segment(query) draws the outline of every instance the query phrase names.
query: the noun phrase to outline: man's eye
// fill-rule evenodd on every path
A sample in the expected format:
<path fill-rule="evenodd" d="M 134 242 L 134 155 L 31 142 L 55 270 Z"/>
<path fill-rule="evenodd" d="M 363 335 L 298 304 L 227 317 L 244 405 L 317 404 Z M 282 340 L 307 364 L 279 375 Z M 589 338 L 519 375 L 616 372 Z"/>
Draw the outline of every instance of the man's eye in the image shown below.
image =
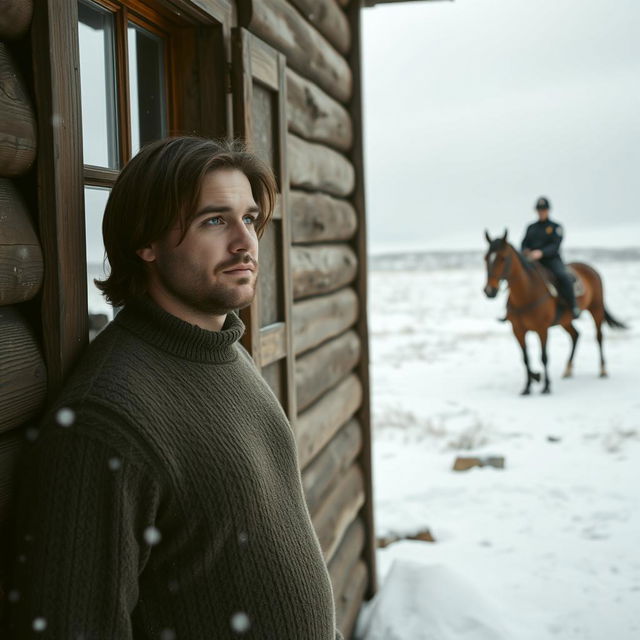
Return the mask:
<path fill-rule="evenodd" d="M 223 221 L 221 217 L 219 216 L 214 216 L 216 217 L 207 218 L 204 222 L 205 225 L 210 226 L 219 226 Z"/>
<path fill-rule="evenodd" d="M 256 222 L 256 217 L 248 214 L 246 215 L 245 215 L 243 219 L 244 219 L 245 223 L 250 224 L 255 224 Z"/>

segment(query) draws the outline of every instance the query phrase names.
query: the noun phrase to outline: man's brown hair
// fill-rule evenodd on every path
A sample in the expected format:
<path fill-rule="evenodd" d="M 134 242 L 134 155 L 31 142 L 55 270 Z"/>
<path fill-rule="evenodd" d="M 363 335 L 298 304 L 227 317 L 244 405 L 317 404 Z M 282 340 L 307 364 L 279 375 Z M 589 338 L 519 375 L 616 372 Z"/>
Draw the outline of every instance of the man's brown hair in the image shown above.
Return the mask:
<path fill-rule="evenodd" d="M 260 238 L 273 214 L 276 202 L 276 186 L 273 174 L 267 166 L 238 141 L 216 141 L 194 137 L 175 137 L 161 140 L 144 147 L 123 169 L 112 190 L 105 209 L 102 228 L 105 248 L 110 267 L 110 275 L 103 281 L 94 280 L 96 285 L 112 305 L 119 306 L 147 291 L 147 274 L 145 264 L 136 251 L 163 237 L 178 222 L 182 230 L 181 242 L 186 233 L 190 217 L 195 211 L 204 177 L 210 171 L 222 168 L 233 168 L 242 171 L 248 179 L 259 210 L 255 229 Z"/>

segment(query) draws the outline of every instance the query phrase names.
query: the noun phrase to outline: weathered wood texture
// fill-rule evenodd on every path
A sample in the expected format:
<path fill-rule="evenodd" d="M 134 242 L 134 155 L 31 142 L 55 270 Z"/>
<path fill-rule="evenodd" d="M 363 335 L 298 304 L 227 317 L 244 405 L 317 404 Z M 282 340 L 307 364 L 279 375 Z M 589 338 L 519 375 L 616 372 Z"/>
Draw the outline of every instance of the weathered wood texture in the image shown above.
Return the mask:
<path fill-rule="evenodd" d="M 287 114 L 289 130 L 308 140 L 320 142 L 347 152 L 351 146 L 353 137 L 351 118 L 347 110 L 338 102 L 332 98 L 315 84 L 305 79 L 288 68 L 287 73 Z"/>
<path fill-rule="evenodd" d="M 291 250 L 291 266 L 293 285 L 293 298 L 298 299 L 314 295 L 332 292 L 352 282 L 356 274 L 357 264 L 356 255 L 348 245 L 319 245 L 317 246 L 294 246 Z"/>
<path fill-rule="evenodd" d="M 337 625 L 343 634 L 345 638 L 350 638 L 353 632 L 359 611 L 370 579 L 367 565 L 361 560 L 355 566 L 350 576 L 350 579 L 344 591 L 336 597 L 336 619 Z"/>
<path fill-rule="evenodd" d="M 357 376 L 353 374 L 348 376 L 305 411 L 298 416 L 296 436 L 297 435 L 298 456 L 300 466 L 303 470 L 327 444 L 341 427 L 350 419 L 360 406 L 363 393 L 362 386 Z"/>
<path fill-rule="evenodd" d="M 338 480 L 350 467 L 360 450 L 362 442 L 361 428 L 356 420 L 350 420 L 338 433 L 305 470 L 302 477 L 303 487 L 307 504 L 309 511 L 313 514 L 317 511 L 324 498 Z"/>
<path fill-rule="evenodd" d="M 337 598 L 345 589 L 353 569 L 363 549 L 366 532 L 364 521 L 359 515 L 349 526 L 343 538 L 340 542 L 337 550 L 328 565 L 329 572 L 334 593 Z"/>
<path fill-rule="evenodd" d="M 334 487 L 312 518 L 313 523 L 324 555 L 327 562 L 333 557 L 344 534 L 356 516 L 365 499 L 364 492 L 364 484 L 362 471 L 358 464 L 353 464 L 346 473 L 341 476 L 340 480 Z"/>
<path fill-rule="evenodd" d="M 38 139 L 39 143 L 37 169 L 39 230 L 45 266 L 42 299 L 43 346 L 47 365 L 48 391 L 52 396 L 57 394 L 65 377 L 87 344 L 88 330 L 82 144 L 77 3 L 64 0 L 49 0 L 35 4 L 31 35 L 35 96 L 38 114 Z"/>
<path fill-rule="evenodd" d="M 351 239 L 356 231 L 357 221 L 355 210 L 349 201 L 331 197 L 325 194 L 291 190 L 289 203 L 292 216 L 292 229 L 293 241 L 297 243 L 313 243 L 335 241 L 345 241 Z"/>
<path fill-rule="evenodd" d="M 0 306 L 19 303 L 32 298 L 40 288 L 43 276 L 43 260 L 39 243 L 25 204 L 10 179 L 0 178 Z"/>
<path fill-rule="evenodd" d="M 8 433 L 3 433 L 0 437 L 0 526 L 6 522 L 11 498 L 15 467 L 25 442 L 24 434 L 22 429 L 18 430 L 14 429 Z"/>
<path fill-rule="evenodd" d="M 0 3 L 0 39 L 5 39 L 9 40 L 19 38 L 25 35 L 30 25 L 33 12 L 33 0 L 2 0 Z"/>
<path fill-rule="evenodd" d="M 34 113 L 22 78 L 5 44 L 0 41 L 0 176 L 16 176 L 24 173 L 30 168 L 35 158 L 36 150 L 36 129 Z"/>
<path fill-rule="evenodd" d="M 353 43 L 348 59 L 353 72 L 354 90 L 353 99 L 348 106 L 354 127 L 354 141 L 350 156 L 357 177 L 353 195 L 353 203 L 358 216 L 358 229 L 353 245 L 359 259 L 356 283 L 356 289 L 362 309 L 367 309 L 367 299 L 368 291 L 366 221 L 363 149 L 363 129 L 362 116 L 363 110 L 362 91 L 361 29 L 362 11 L 360 2 L 351 2 L 347 9 Z M 372 434 L 370 400 L 368 318 L 367 313 L 360 313 L 358 319 L 356 329 L 362 340 L 362 355 L 357 368 L 357 373 L 363 385 L 363 395 L 358 417 L 363 429 L 363 444 L 359 459 L 364 474 L 366 499 L 362 514 L 367 526 L 367 537 L 363 555 L 368 569 L 366 591 L 366 598 L 374 597 L 377 589 L 376 562 L 376 540 L 374 524 L 373 484 L 372 477 Z"/>
<path fill-rule="evenodd" d="M 292 4 L 296 6 L 308 21 L 313 25 L 343 54 L 347 54 L 350 48 L 351 43 L 350 30 L 347 18 L 344 12 L 338 4 L 336 0 L 289 0 Z"/>
<path fill-rule="evenodd" d="M 13 307 L 0 307 L 0 376 L 0 433 L 22 423 L 38 414 L 45 398 L 47 377 L 45 365 L 34 336 L 27 323 Z"/>
<path fill-rule="evenodd" d="M 296 360 L 296 377 L 297 405 L 300 410 L 306 408 L 332 387 L 345 377 L 358 362 L 361 351 L 360 339 L 355 331 L 349 331 L 308 353 Z"/>
<path fill-rule="evenodd" d="M 354 167 L 345 156 L 321 144 L 308 142 L 291 133 L 287 137 L 287 151 L 289 155 L 289 179 L 292 187 L 297 187 L 312 190 L 323 191 L 336 196 L 347 197 L 352 193 L 355 182 Z"/>
<path fill-rule="evenodd" d="M 317 83 L 326 91 L 344 103 L 351 98 L 352 84 L 351 70 L 344 57 L 292 6 L 285 0 L 238 0 L 240 24 L 286 55 L 288 66 Z"/>
<path fill-rule="evenodd" d="M 296 356 L 343 332 L 355 323 L 358 315 L 358 300 L 355 291 L 349 287 L 328 295 L 311 298 L 293 304 L 293 342 Z"/>

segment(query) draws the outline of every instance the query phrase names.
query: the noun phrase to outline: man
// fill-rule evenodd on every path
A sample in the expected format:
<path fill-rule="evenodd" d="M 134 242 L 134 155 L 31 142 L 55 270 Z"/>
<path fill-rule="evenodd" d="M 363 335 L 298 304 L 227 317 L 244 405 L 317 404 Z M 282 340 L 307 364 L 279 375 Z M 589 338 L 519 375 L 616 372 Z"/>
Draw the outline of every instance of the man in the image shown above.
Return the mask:
<path fill-rule="evenodd" d="M 560 246 L 563 235 L 562 227 L 549 219 L 550 204 L 546 197 L 540 197 L 537 201 L 535 207 L 538 214 L 538 221 L 528 226 L 521 248 L 523 252 L 529 259 L 538 261 L 553 272 L 557 279 L 559 293 L 565 299 L 574 318 L 580 317 L 580 309 L 576 302 L 572 281 L 560 256 Z"/>
<path fill-rule="evenodd" d="M 14 544 L 14 569 L 8 593 L 11 638 L 45 637 L 57 640 L 208 640 L 244 637 L 269 640 L 333 640 L 338 637 L 330 581 L 303 497 L 293 434 L 280 406 L 239 341 L 245 329 L 234 310 L 249 305 L 255 294 L 258 271 L 258 239 L 268 223 L 276 201 L 273 175 L 252 155 L 234 146 L 185 137 L 158 141 L 143 149 L 123 170 L 110 195 L 103 222 L 103 236 L 111 270 L 107 280 L 96 282 L 113 306 L 124 306 L 114 320 L 91 344 L 59 397 L 44 419 L 38 437 L 27 452 L 19 479 Z"/>

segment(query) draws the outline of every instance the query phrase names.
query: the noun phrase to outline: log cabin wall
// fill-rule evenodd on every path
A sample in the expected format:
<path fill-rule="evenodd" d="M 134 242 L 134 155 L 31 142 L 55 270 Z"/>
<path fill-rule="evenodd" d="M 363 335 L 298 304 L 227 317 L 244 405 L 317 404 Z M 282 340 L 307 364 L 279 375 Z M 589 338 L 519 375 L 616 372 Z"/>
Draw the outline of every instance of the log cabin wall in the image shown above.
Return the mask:
<path fill-rule="evenodd" d="M 372 504 L 366 292 L 366 256 L 360 88 L 360 2 L 344 0 L 145 0 L 146 6 L 188 22 L 179 26 L 174 54 L 189 63 L 189 73 L 176 73 L 175 96 L 180 116 L 170 131 L 214 136 L 246 133 L 256 151 L 271 163 L 279 182 L 279 203 L 272 232 L 261 241 L 261 283 L 256 304 L 244 314 L 249 329 L 247 346 L 287 411 L 296 433 L 305 495 L 333 583 L 339 628 L 349 638 L 362 601 L 376 590 L 375 551 Z M 88 338 L 83 182 L 105 180 L 102 174 L 83 165 L 76 2 L 48 0 L 37 3 L 32 22 L 31 0 L 6 0 L 0 20 L 0 161 L 0 534 L 5 534 L 12 473 L 21 445 L 41 410 L 47 392 L 54 396 Z M 35 127 L 34 102 L 40 115 L 40 128 Z M 138 0 L 122 0 L 136 7 L 145 5 Z"/>
<path fill-rule="evenodd" d="M 39 324 L 37 308 L 44 276 L 43 255 L 37 229 L 38 212 L 33 194 L 35 183 L 33 167 L 37 150 L 37 127 L 28 79 L 31 72 L 28 35 L 33 13 L 32 2 L 24 0 L 9 0 L 3 3 L 0 15 L 0 548 L 4 548 L 9 536 L 8 522 L 11 504 L 12 476 L 24 442 L 35 434 L 33 424 L 41 410 L 46 396 L 47 376 L 40 340 L 41 328 Z M 0 565 L 0 618 L 4 602 L 2 583 L 5 567 Z"/>
<path fill-rule="evenodd" d="M 346 637 L 350 637 L 362 599 L 375 593 L 375 538 L 373 529 L 366 303 L 366 254 L 363 183 L 359 43 L 360 3 L 334 0 L 239 0 L 238 5 L 239 24 L 286 57 L 286 149 L 289 183 L 288 204 L 291 229 L 292 339 L 295 356 L 296 432 L 306 500 L 329 568 L 335 594 L 338 624 Z"/>

